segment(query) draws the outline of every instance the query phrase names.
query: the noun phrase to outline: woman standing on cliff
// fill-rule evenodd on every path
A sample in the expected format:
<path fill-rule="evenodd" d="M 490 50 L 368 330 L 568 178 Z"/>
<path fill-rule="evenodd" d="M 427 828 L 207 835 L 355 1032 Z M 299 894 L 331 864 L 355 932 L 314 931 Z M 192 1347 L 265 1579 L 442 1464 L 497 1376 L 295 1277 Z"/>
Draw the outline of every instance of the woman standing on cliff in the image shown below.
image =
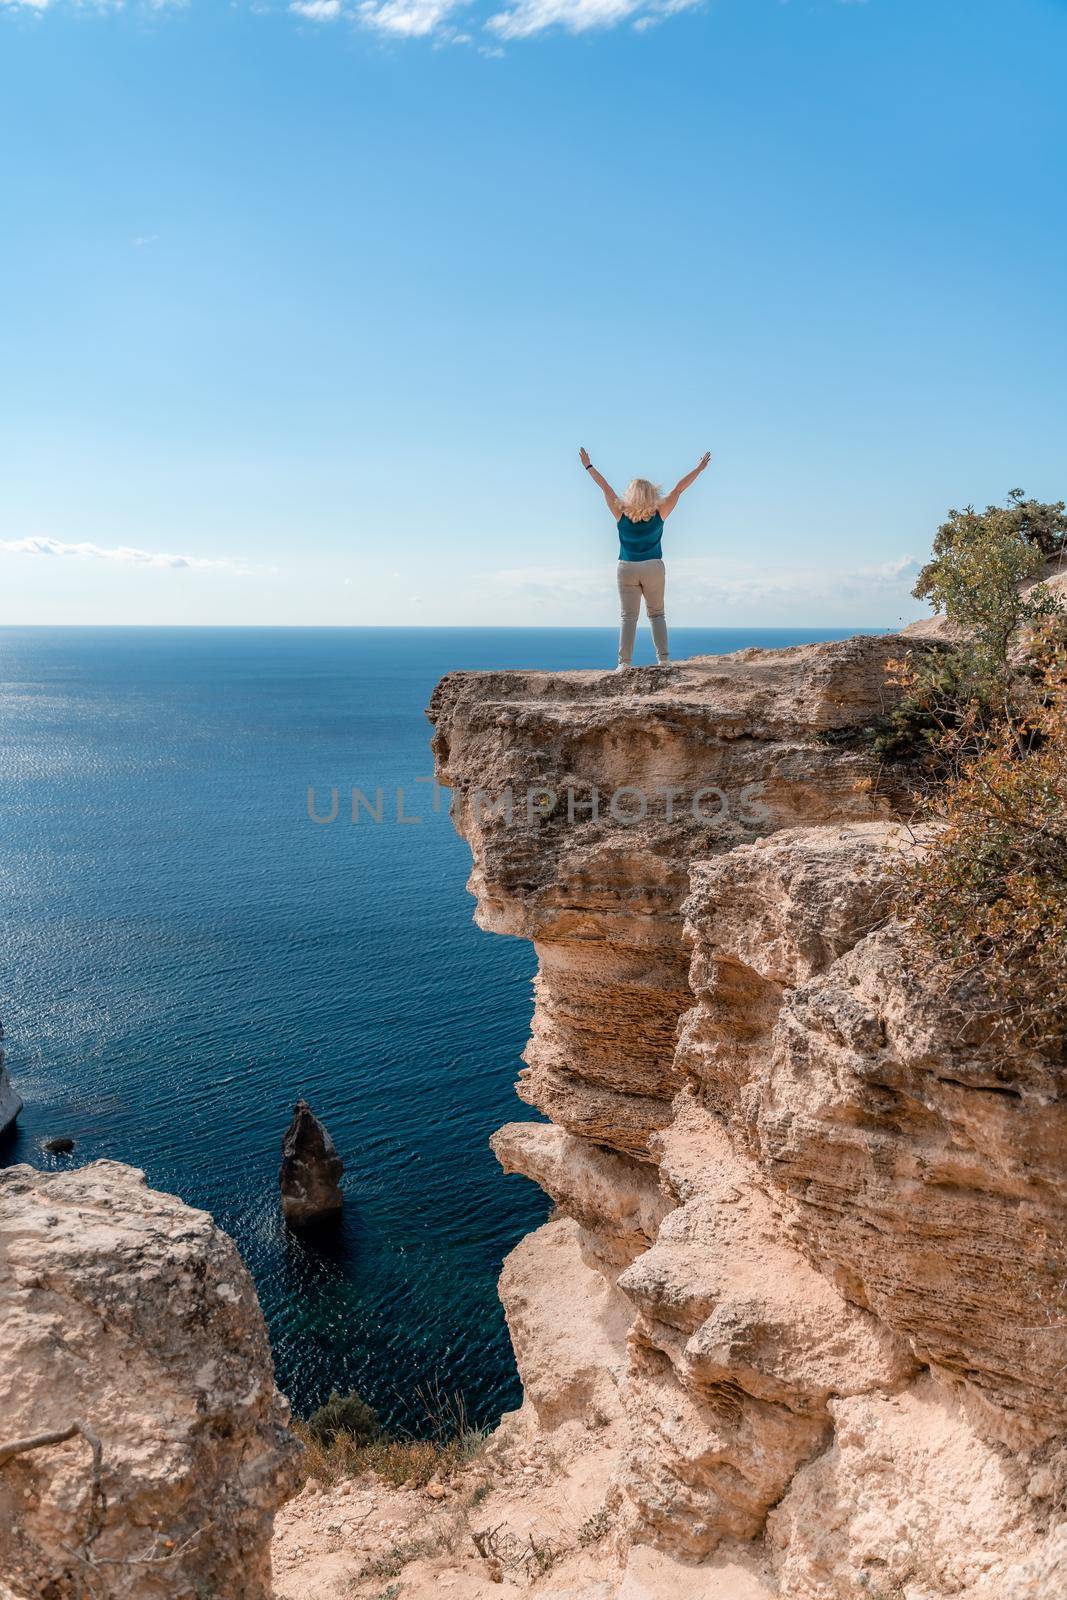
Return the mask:
<path fill-rule="evenodd" d="M 600 488 L 618 528 L 620 547 L 617 577 L 621 608 L 621 622 L 617 671 L 630 668 L 642 595 L 644 600 L 656 650 L 658 666 L 669 665 L 669 647 L 664 611 L 665 567 L 662 559 L 661 538 L 665 519 L 675 507 L 681 495 L 709 465 L 710 452 L 664 496 L 658 486 L 643 478 L 634 478 L 621 498 L 592 464 L 586 449 L 580 448 L 580 462 Z"/>

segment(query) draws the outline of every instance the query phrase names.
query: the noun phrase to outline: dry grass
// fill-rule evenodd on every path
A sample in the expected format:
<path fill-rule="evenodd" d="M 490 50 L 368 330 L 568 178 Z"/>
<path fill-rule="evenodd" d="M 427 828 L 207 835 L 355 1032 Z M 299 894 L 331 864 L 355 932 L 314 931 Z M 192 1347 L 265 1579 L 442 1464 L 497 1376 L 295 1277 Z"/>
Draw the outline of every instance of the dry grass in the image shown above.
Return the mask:
<path fill-rule="evenodd" d="M 447 1481 L 481 1454 L 487 1439 L 486 1433 L 470 1428 L 444 1441 L 397 1438 L 383 1435 L 371 1440 L 358 1441 L 348 1434 L 338 1434 L 329 1445 L 320 1444 L 309 1433 L 305 1424 L 295 1421 L 292 1429 L 304 1446 L 302 1469 L 303 1482 L 313 1478 L 328 1486 L 372 1472 L 394 1487 L 403 1484 L 421 1487 L 433 1480 Z"/>
<path fill-rule="evenodd" d="M 356 1582 L 360 1583 L 370 1579 L 387 1579 L 397 1577 L 409 1563 L 420 1560 L 429 1560 L 445 1552 L 454 1552 L 458 1543 L 458 1530 L 453 1523 L 442 1523 L 421 1537 L 396 1543 L 387 1551 L 365 1564 L 356 1575 Z"/>
<path fill-rule="evenodd" d="M 307 1422 L 295 1420 L 291 1428 L 305 1448 L 301 1464 L 303 1482 L 315 1479 L 328 1486 L 371 1473 L 393 1486 L 423 1487 L 431 1481 L 446 1482 L 483 1453 L 489 1438 L 488 1432 L 470 1425 L 462 1395 L 447 1395 L 436 1381 L 415 1388 L 414 1395 L 425 1414 L 427 1437 L 419 1438 L 377 1430 L 377 1416 L 355 1396 L 332 1396 L 328 1406 L 319 1409 Z M 357 1426 L 366 1418 L 370 1425 L 357 1434 L 321 1427 L 324 1418 L 331 1426 L 344 1413 L 346 1402 L 353 1402 Z"/>

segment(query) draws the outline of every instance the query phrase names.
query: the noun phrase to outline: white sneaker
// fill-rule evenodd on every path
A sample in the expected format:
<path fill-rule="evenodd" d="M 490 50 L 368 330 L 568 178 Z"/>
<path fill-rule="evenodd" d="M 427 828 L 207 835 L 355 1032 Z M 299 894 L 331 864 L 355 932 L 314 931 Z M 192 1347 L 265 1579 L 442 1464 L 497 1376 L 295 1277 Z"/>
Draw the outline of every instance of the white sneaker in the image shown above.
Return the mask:
<path fill-rule="evenodd" d="M 662 668 L 670 667 L 673 663 L 669 657 L 656 662 L 655 665 Z"/>
<path fill-rule="evenodd" d="M 633 669 L 632 668 L 631 664 L 627 663 L 626 664 L 620 663 L 613 669 L 616 674 L 626 672 Z"/>

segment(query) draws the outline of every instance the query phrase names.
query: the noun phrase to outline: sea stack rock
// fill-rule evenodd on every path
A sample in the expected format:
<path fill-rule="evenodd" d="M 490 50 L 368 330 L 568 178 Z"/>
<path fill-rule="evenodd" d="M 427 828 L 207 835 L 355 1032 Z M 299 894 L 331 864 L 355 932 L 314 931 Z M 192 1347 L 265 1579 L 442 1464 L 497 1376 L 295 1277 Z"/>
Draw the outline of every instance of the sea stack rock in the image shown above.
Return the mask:
<path fill-rule="evenodd" d="M 4 1064 L 3 1037 L 3 1029 L 0 1025 L 0 1135 L 13 1124 L 22 1108 L 23 1102 L 16 1092 Z"/>
<path fill-rule="evenodd" d="M 336 1213 L 341 1209 L 343 1200 L 339 1184 L 344 1165 L 325 1127 L 313 1113 L 305 1100 L 299 1100 L 295 1106 L 292 1120 L 283 1138 L 282 1157 L 279 1179 L 284 1216 L 291 1225 L 302 1226 Z"/>

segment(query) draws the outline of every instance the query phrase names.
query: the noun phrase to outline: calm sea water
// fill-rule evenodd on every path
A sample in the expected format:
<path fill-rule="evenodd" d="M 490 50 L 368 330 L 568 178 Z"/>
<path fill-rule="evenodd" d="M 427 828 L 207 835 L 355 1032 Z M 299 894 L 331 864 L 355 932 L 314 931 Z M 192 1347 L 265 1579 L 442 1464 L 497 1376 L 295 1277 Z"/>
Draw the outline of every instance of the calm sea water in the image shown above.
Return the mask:
<path fill-rule="evenodd" d="M 109 1156 L 143 1167 L 151 1184 L 210 1210 L 235 1239 L 254 1276 L 272 1336 L 279 1383 L 302 1412 L 337 1390 L 357 1389 L 395 1426 L 424 1427 L 423 1394 L 462 1395 L 471 1418 L 490 1423 L 518 1400 L 518 1383 L 495 1287 L 502 1256 L 548 1212 L 535 1186 L 500 1174 L 485 1141 L 502 1121 L 532 1115 L 512 1093 L 531 1010 L 532 948 L 478 932 L 471 920 L 468 850 L 414 779 L 432 773 L 424 708 L 437 678 L 454 668 L 606 666 L 615 642 L 609 630 L 0 629 L 0 1005 L 11 1072 L 27 1106 L 0 1159 L 59 1167 L 39 1141 L 61 1132 L 77 1139 L 76 1163 Z M 347 1164 L 344 1224 L 330 1241 L 300 1241 L 281 1227 L 276 1183 L 280 1139 L 296 1097 L 303 1095 L 327 1124 Z M 422 823 L 314 826 L 306 817 L 306 787 L 404 788 Z M 674 630 L 677 655 L 844 636 L 841 631 Z"/>

